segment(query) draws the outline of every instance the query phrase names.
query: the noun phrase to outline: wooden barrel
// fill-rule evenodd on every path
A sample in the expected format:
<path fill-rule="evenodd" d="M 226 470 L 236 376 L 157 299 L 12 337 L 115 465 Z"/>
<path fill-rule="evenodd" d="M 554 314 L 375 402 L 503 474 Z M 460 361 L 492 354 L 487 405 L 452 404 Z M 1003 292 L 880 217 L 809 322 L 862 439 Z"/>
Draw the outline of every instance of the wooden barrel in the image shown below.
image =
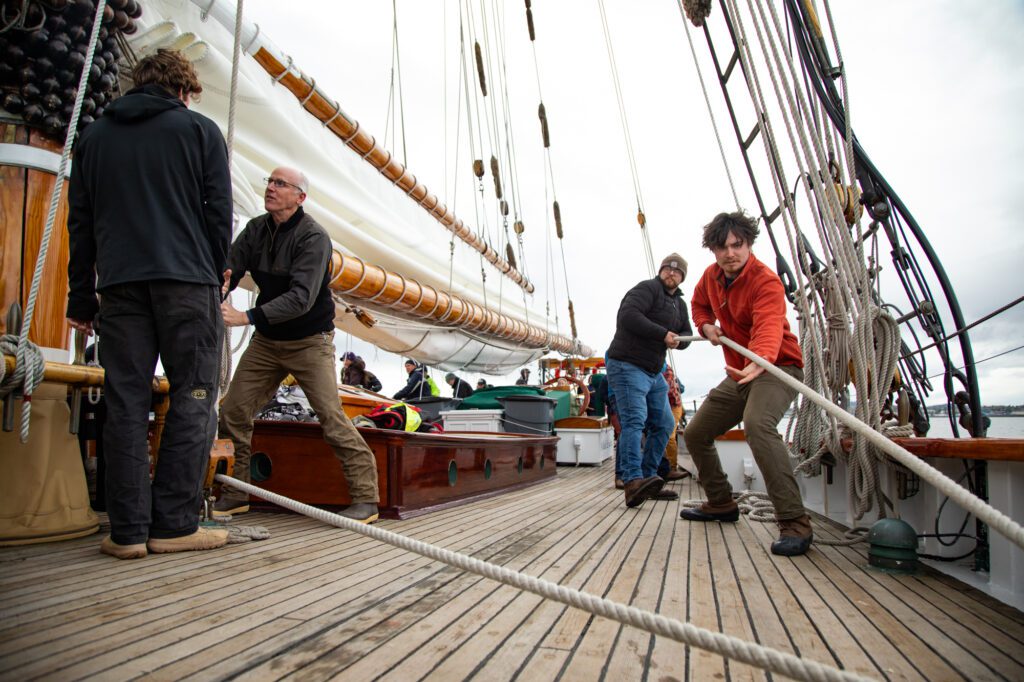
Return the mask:
<path fill-rule="evenodd" d="M 26 126 L 0 122 L 0 314 L 0 333 L 6 334 L 6 313 L 12 303 L 19 302 L 25 311 L 45 225 L 62 147 Z M 69 255 L 67 228 L 67 185 L 65 181 L 42 277 L 29 338 L 39 346 L 67 350 L 70 346 L 70 328 L 65 318 L 68 289 L 67 270 Z"/>

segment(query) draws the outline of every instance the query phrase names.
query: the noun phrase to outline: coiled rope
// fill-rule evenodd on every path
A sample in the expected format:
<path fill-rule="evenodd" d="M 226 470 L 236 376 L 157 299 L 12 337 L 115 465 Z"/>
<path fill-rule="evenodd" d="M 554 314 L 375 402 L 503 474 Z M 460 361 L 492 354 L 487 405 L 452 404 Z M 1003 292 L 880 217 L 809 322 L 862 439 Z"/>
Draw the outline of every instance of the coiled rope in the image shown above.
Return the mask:
<path fill-rule="evenodd" d="M 624 605 L 435 546 L 295 501 L 219 473 L 216 480 L 242 491 L 327 524 L 362 535 L 443 563 L 590 613 L 735 660 L 799 680 L 828 681 L 865 680 L 861 676 L 724 634 L 715 632 L 634 607 Z"/>
<path fill-rule="evenodd" d="M 46 222 L 40 245 L 26 307 L 26 311 L 16 349 L 16 366 L 13 375 L 22 377 L 22 391 L 23 397 L 20 442 L 27 443 L 29 435 L 32 400 L 32 394 L 42 379 L 45 364 L 39 348 L 28 339 L 45 262 L 60 200 L 68 162 L 71 153 L 95 52 L 106 0 L 99 0 L 96 4 L 89 44 L 82 72 L 79 79 L 73 110 L 68 122 L 66 137 L 53 188 Z M 10 390 L 5 382 L 3 390 L 9 394 Z"/>

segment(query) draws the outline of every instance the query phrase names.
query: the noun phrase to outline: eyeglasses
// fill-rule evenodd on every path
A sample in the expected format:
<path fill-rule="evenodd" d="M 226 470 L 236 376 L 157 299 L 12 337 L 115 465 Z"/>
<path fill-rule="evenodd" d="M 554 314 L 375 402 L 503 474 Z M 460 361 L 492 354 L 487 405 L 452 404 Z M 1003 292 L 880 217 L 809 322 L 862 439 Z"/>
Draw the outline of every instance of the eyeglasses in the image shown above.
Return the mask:
<path fill-rule="evenodd" d="M 263 179 L 265 184 L 269 186 L 271 185 L 280 189 L 286 187 L 286 186 L 294 188 L 303 193 L 306 191 L 301 187 L 292 183 L 283 180 L 279 178 L 267 177 Z"/>

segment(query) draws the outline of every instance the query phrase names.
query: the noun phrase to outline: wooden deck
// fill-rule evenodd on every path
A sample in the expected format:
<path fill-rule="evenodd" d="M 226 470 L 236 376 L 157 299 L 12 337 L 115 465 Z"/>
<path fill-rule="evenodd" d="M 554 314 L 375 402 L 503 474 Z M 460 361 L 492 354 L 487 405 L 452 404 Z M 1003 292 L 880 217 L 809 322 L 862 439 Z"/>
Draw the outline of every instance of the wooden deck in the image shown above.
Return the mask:
<path fill-rule="evenodd" d="M 0 550 L 0 679 L 242 679 L 451 680 L 655 680 L 766 679 L 762 671 L 576 611 L 297 515 L 250 513 L 237 522 L 268 526 L 273 538 L 208 552 L 153 556 L 126 563 L 98 554 L 98 536 L 49 545 Z M 602 468 L 560 468 L 556 481 L 406 521 L 382 521 L 383 527 L 527 573 L 876 678 L 936 680 L 1024 680 L 1024 614 L 928 569 L 913 577 L 888 575 L 867 569 L 863 544 L 856 549 L 816 546 L 807 557 L 780 560 L 767 552 L 775 527 L 743 520 L 733 525 L 690 524 L 678 518 L 679 503 L 648 502 L 636 511 L 624 507 L 607 462 Z M 700 488 L 689 480 L 675 486 L 685 498 L 700 496 Z M 816 519 L 817 536 L 839 536 L 838 528 Z"/>

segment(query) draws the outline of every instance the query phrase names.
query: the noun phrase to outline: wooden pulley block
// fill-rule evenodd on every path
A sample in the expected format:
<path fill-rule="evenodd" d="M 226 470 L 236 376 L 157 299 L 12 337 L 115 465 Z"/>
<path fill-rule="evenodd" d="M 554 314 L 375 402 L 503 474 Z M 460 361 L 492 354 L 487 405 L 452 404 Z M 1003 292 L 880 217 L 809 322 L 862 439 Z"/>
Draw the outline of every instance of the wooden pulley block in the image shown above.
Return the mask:
<path fill-rule="evenodd" d="M 229 439 L 216 439 L 213 443 L 208 464 L 206 475 L 204 481 L 203 488 L 208 489 L 213 487 L 216 474 L 223 474 L 229 476 L 233 475 L 234 459 L 235 461 L 233 442 Z"/>

